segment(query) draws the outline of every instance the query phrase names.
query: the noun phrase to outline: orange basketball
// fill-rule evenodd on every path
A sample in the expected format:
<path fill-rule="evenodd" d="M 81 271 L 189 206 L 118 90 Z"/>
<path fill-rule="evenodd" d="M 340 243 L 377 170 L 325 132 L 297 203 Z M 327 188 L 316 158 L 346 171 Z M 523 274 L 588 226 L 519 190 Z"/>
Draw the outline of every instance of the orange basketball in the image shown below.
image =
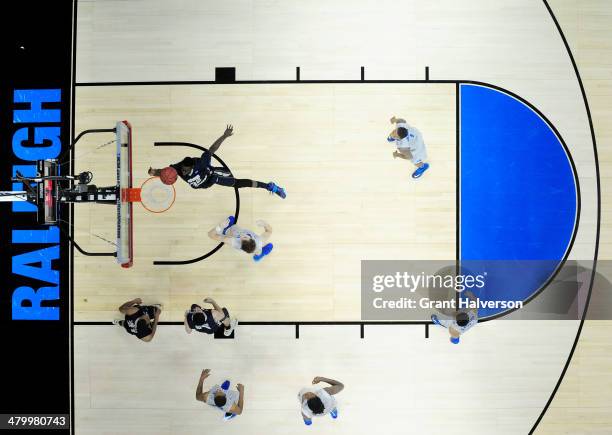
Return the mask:
<path fill-rule="evenodd" d="M 167 185 L 171 185 L 175 183 L 177 179 L 178 175 L 176 170 L 174 168 L 170 167 L 166 167 L 162 169 L 161 168 L 160 177 L 161 181 L 165 184 Z"/>

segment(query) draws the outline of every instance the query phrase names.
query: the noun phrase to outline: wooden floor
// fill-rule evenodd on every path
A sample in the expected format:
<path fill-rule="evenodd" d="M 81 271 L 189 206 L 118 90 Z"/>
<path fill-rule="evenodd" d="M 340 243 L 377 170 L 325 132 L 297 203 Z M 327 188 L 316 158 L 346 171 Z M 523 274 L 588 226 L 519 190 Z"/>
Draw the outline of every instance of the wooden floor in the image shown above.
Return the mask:
<path fill-rule="evenodd" d="M 294 338 L 292 327 L 248 326 L 241 328 L 235 340 L 213 340 L 198 334 L 186 335 L 183 326 L 163 326 L 152 343 L 140 343 L 119 328 L 107 326 L 78 326 L 75 331 L 75 389 L 77 406 L 75 428 L 77 434 L 192 434 L 201 432 L 236 434 L 290 434 L 312 432 L 323 434 L 371 434 L 374 427 L 382 433 L 403 434 L 408 426 L 411 433 L 429 434 L 441 431 L 457 434 L 490 433 L 509 435 L 527 433 L 541 409 L 543 396 L 551 389 L 550 372 L 559 372 L 566 352 L 557 339 L 575 329 L 575 323 L 562 321 L 500 321 L 475 328 L 460 346 L 450 346 L 444 329 L 431 328 L 431 339 L 424 339 L 422 326 L 367 326 L 364 340 L 359 338 L 359 328 L 354 326 L 302 326 L 299 341 Z M 339 419 L 334 421 L 330 418 L 316 419 L 311 427 L 306 427 L 301 420 L 296 394 L 316 375 L 330 376 L 343 381 L 347 387 L 338 396 Z M 227 379 L 245 385 L 245 413 L 229 423 L 223 422 L 219 412 L 195 400 L 195 390 L 202 368 L 212 368 L 211 383 Z M 539 361 L 525 371 L 524 360 Z"/>
<path fill-rule="evenodd" d="M 612 9 L 609 2 L 598 0 L 583 0 L 567 2 L 555 0 L 551 4 L 570 44 L 583 80 L 591 111 L 597 142 L 601 178 L 602 200 L 601 229 L 599 259 L 606 262 L 612 261 L 612 174 L 612 125 L 609 121 L 612 111 L 612 78 L 609 73 L 612 62 Z M 612 320 L 586 320 L 576 350 L 563 381 L 549 409 L 539 427 L 538 434 L 580 433 L 597 434 L 609 434 L 612 429 L 612 415 L 609 411 L 612 407 L 612 347 L 608 338 Z"/>
<path fill-rule="evenodd" d="M 152 266 L 154 259 L 184 260 L 198 257 L 217 246 L 205 233 L 218 222 L 235 211 L 235 191 L 221 186 L 195 190 L 179 179 L 175 206 L 164 214 L 151 214 L 136 204 L 134 221 L 135 267 L 122 271 L 112 259 L 75 254 L 75 320 L 111 320 L 121 302 L 136 297 L 165 305 L 163 320 L 181 320 L 187 307 L 210 295 L 231 309 L 240 319 L 253 321 L 360 320 L 360 271 L 361 259 L 455 259 L 456 168 L 455 84 L 286 84 L 258 85 L 131 86 L 77 88 L 76 101 L 76 130 L 112 126 L 117 119 L 128 119 L 133 127 L 133 166 L 135 186 L 145 180 L 148 166 L 162 167 L 198 152 L 183 147 L 153 147 L 154 141 L 183 141 L 209 146 L 231 122 L 236 134 L 225 141 L 218 153 L 238 177 L 277 182 L 289 193 L 285 201 L 260 189 L 240 189 L 240 225 L 253 228 L 257 219 L 266 219 L 273 227 L 274 253 L 259 263 L 227 247 L 202 262 L 178 266 Z M 423 132 L 433 168 L 418 182 L 409 177 L 415 168 L 409 161 L 392 158 L 394 148 L 385 139 L 391 127 L 388 119 L 394 114 L 405 117 Z M 96 205 L 76 205 L 74 222 L 77 240 L 85 249 L 107 251 L 113 247 L 95 235 L 111 240 L 115 225 L 115 208 Z M 115 169 L 112 145 L 95 151 L 97 138 L 78 144 L 76 170 L 91 170 L 99 184 L 112 184 Z M 115 277 L 109 287 L 108 276 Z"/>
<path fill-rule="evenodd" d="M 193 433 L 200 431 L 247 434 L 309 432 L 355 434 L 383 431 L 390 434 L 448 432 L 459 433 L 527 433 L 546 403 L 560 375 L 576 335 L 578 322 L 546 322 L 498 321 L 473 328 L 460 346 L 449 346 L 443 331 L 432 328 L 430 340 L 423 339 L 422 328 L 366 328 L 366 339 L 360 340 L 356 328 L 302 328 L 299 341 L 290 327 L 242 327 L 234 343 L 185 335 L 180 327 L 163 326 L 153 344 L 141 345 L 110 326 L 79 326 L 75 328 L 76 434 Z M 358 79 L 362 64 L 369 79 L 423 79 L 426 65 L 433 79 L 468 79 L 489 82 L 514 91 L 538 107 L 557 126 L 575 159 L 581 183 L 582 217 L 572 258 L 593 258 L 597 207 L 595 165 L 587 117 L 571 62 L 543 2 L 530 0 L 405 2 L 362 0 L 339 0 L 315 6 L 306 3 L 241 0 L 222 2 L 78 1 L 77 81 L 213 80 L 215 66 L 237 66 L 237 79 L 294 79 L 295 66 L 301 66 L 302 79 Z M 215 118 L 215 96 L 194 111 L 179 105 L 202 98 L 202 89 L 126 88 L 77 88 L 77 129 L 110 126 L 122 115 L 134 122 L 139 150 L 134 167 L 142 176 L 150 163 L 165 163 L 161 152 L 151 146 L 156 139 L 211 142 L 229 120 L 238 130 L 219 153 L 239 176 L 265 176 L 283 161 L 274 158 L 269 146 L 287 142 L 285 132 L 297 126 L 310 145 L 290 148 L 304 166 L 322 167 L 314 155 L 332 156 L 349 183 L 367 159 L 390 178 L 396 197 L 418 197 L 433 188 L 451 195 L 455 191 L 427 183 L 410 184 L 402 162 L 390 160 L 391 149 L 383 142 L 390 110 L 399 110 L 375 97 L 356 115 L 367 128 L 359 132 L 330 107 L 354 109 L 349 100 L 326 93 L 318 94 L 317 109 L 331 115 L 317 121 L 327 132 L 305 131 L 316 119 L 294 121 L 293 110 L 308 111 L 309 101 L 289 110 L 283 97 L 275 100 L 274 120 L 254 112 L 235 119 Z M 346 286 L 351 285 L 341 271 L 352 272 L 349 262 L 329 268 L 330 255 L 318 254 L 312 264 L 291 265 L 292 272 L 321 267 L 302 287 L 319 285 L 322 276 L 335 286 L 315 295 L 295 293 L 283 285 L 296 278 L 273 266 L 283 259 L 279 250 L 255 269 L 248 259 L 224 250 L 212 259 L 223 271 L 242 265 L 241 276 L 268 273 L 282 288 L 257 288 L 243 279 L 209 275 L 207 266 L 192 269 L 197 282 L 182 279 L 178 272 L 157 272 L 149 260 L 195 255 L 209 221 L 176 218 L 192 206 L 180 200 L 196 194 L 183 186 L 174 209 L 160 219 L 179 224 L 171 235 L 172 249 L 156 243 L 154 230 L 137 235 L 137 266 L 109 286 L 120 271 L 117 266 L 75 257 L 75 320 L 107 320 L 118 300 L 147 293 L 151 298 L 181 308 L 205 288 L 225 304 L 236 303 L 241 315 L 251 319 L 291 313 L 303 318 L 348 319 L 359 315 Z M 612 169 L 610 114 L 612 89 L 609 67 L 612 63 L 612 9 L 608 0 L 549 0 L 576 59 L 590 103 L 598 146 L 603 195 L 600 258 L 612 259 L 611 198 L 609 192 Z M 609 335 L 610 321 L 586 322 L 571 365 L 537 433 L 610 433 L 612 400 Z M 343 198 L 347 216 L 330 216 L 329 207 L 307 220 L 303 210 L 291 208 L 291 198 L 331 205 L 333 201 L 297 188 L 296 166 L 272 174 L 287 185 L 290 197 L 284 202 L 260 192 L 243 192 L 243 224 L 267 217 L 275 227 L 274 241 L 300 255 L 291 225 L 309 222 L 307 240 L 332 244 L 317 235 L 321 221 L 333 220 L 338 230 L 356 231 L 369 242 L 378 234 L 379 216 L 364 214 L 369 228 L 356 227 L 357 204 Z M 212 410 L 204 409 L 192 398 L 199 369 L 206 367 L 247 386 L 246 414 L 225 425 Z M 340 399 L 341 418 L 337 421 L 317 421 L 310 429 L 302 426 L 293 396 L 313 375 L 338 376 L 348 384 Z M 453 113 L 443 127 L 431 116 L 414 123 L 423 130 L 433 162 L 430 179 L 450 184 L 454 156 L 439 150 L 432 135 L 452 134 Z M 114 228 L 113 210 L 78 211 L 78 238 L 90 247 L 113 248 L 89 234 Z M 216 188 L 205 193 L 216 202 L 197 206 L 233 209 L 232 195 Z M 436 241 L 430 255 L 447 256 L 443 238 L 454 229 L 440 226 L 441 233 L 422 233 Z M 350 139 L 359 143 L 361 153 L 347 158 L 334 148 L 350 149 L 349 137 L 333 127 L 336 122 L 349 125 Z M 115 162 L 83 156 L 86 151 L 79 143 L 79 161 L 107 167 Z M 342 231 L 333 237 L 345 246 L 344 257 L 356 252 Z M 453 97 L 442 88 L 439 95 L 419 99 L 421 105 Z M 223 101 L 248 112 L 250 106 L 232 94 Z M 424 215 L 426 205 L 405 205 L 407 216 Z M 136 218 L 153 228 L 158 222 L 139 209 Z M 263 295 L 281 298 L 272 305 L 254 306 Z M 400 13 L 411 25 L 390 25 L 390 18 Z M 248 129 L 263 131 L 254 148 Z M 388 408 L 373 404 L 381 394 L 390 399 Z M 113 173 L 101 171 L 95 176 L 112 184 Z M 249 293 L 228 293 L 225 283 Z M 305 302 L 314 299 L 326 301 L 305 309 Z M 382 197 L 366 194 L 367 201 L 383 201 Z M 419 107 L 402 98 L 409 111 Z M 402 255 L 418 255 L 419 250 L 407 249 Z M 166 314 L 177 317 L 179 308 Z M 381 251 L 367 249 L 375 257 Z"/>

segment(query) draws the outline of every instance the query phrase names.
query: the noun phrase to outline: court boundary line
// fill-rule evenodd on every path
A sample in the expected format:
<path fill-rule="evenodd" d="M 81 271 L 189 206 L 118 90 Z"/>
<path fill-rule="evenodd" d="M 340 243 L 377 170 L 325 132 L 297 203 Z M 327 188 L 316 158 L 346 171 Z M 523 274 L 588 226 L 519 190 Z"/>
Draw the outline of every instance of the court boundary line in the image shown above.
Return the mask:
<path fill-rule="evenodd" d="M 164 86 L 205 85 L 226 85 L 231 86 L 245 84 L 377 84 L 455 84 L 456 92 L 460 91 L 461 85 L 471 85 L 480 86 L 495 90 L 515 99 L 526 106 L 539 116 L 551 129 L 561 144 L 567 156 L 571 166 L 576 186 L 576 216 L 571 238 L 567 248 L 556 269 L 544 283 L 531 295 L 523 301 L 525 305 L 542 293 L 551 283 L 565 264 L 574 244 L 579 229 L 581 209 L 581 197 L 578 176 L 573 158 L 565 140 L 556 127 L 537 107 L 526 99 L 503 87 L 482 81 L 457 79 L 451 80 L 414 79 L 406 80 L 369 80 L 355 79 L 333 80 L 303 80 L 300 76 L 301 67 L 297 66 L 296 71 L 296 80 L 238 80 L 227 83 L 221 83 L 215 80 L 197 81 L 151 81 L 129 82 L 90 82 L 76 83 L 75 86 L 81 87 L 114 86 Z M 518 309 L 517 308 L 479 319 L 480 323 L 506 316 Z M 457 247 L 457 261 L 460 256 L 460 247 Z M 455 244 L 459 244 L 460 240 L 456 239 Z M 460 133 L 460 124 L 456 128 Z M 460 206 L 460 197 L 457 205 Z M 457 156 L 456 161 L 461 157 Z M 460 178 L 459 174 L 455 175 Z"/>
<path fill-rule="evenodd" d="M 575 59 L 559 23 L 547 0 L 542 0 L 563 42 L 575 73 L 580 89 L 588 120 L 593 148 L 593 155 L 595 167 L 597 194 L 597 217 L 593 271 L 582 318 L 573 344 L 566 362 L 556 385 L 542 411 L 528 434 L 534 433 L 551 404 L 564 378 L 577 346 L 587 314 L 591 297 L 598 258 L 601 223 L 601 187 L 599 163 L 595 133 L 589 103 Z M 72 94 L 74 98 L 77 86 L 133 86 L 219 84 L 215 81 L 188 81 L 170 82 L 166 81 L 150 82 L 88 82 L 76 83 L 76 66 L 77 6 L 78 0 L 73 0 L 73 51 L 72 56 L 73 66 Z M 488 83 L 452 80 L 363 80 L 300 80 L 299 73 L 299 67 L 296 68 L 297 80 L 267 81 L 237 81 L 230 84 L 265 84 L 326 83 L 331 84 L 340 83 L 454 83 L 458 85 L 462 83 L 471 83 L 491 86 Z M 70 431 L 74 434 L 74 325 L 96 324 L 89 322 L 75 322 L 73 318 L 74 308 L 74 248 L 71 244 L 70 253 L 70 311 L 69 315 L 71 320 L 71 384 L 72 402 Z M 577 219 L 568 252 L 572 249 L 578 229 L 580 213 L 580 202 L 578 198 L 577 211 Z M 76 98 L 72 102 L 72 137 L 74 140 L 74 125 Z M 530 300 L 546 289 L 548 281 Z M 401 322 L 384 322 L 389 325 L 406 324 Z M 566 256 L 558 268 L 557 273 L 566 261 Z M 71 219 L 74 214 L 74 209 L 71 205 L 70 212 Z M 425 322 L 427 336 L 430 322 Z M 74 165 L 74 157 L 71 153 L 71 165 Z M 556 129 L 553 123 L 548 123 L 552 128 Z M 356 322 L 362 325 L 370 322 Z M 324 324 L 344 324 L 332 322 Z M 242 322 L 243 325 L 249 325 L 249 322 Z M 263 322 L 263 324 L 281 324 Z M 581 193 L 577 187 L 578 197 Z M 456 240 L 457 246 L 461 240 Z M 561 135 L 561 142 L 565 145 Z M 572 157 L 568 149 L 568 156 Z M 576 183 L 580 182 L 576 176 Z"/>
<path fill-rule="evenodd" d="M 570 252 L 573 247 L 579 226 L 581 207 L 581 202 L 578 178 L 572 156 L 563 137 L 543 113 L 527 100 L 504 88 L 485 82 L 470 80 L 335 80 L 302 80 L 300 76 L 300 67 L 296 67 L 296 80 L 239 80 L 222 85 L 259 84 L 361 84 L 365 83 L 376 84 L 454 84 L 458 87 L 462 84 L 470 84 L 488 87 L 505 93 L 524 103 L 543 119 L 554 132 L 565 149 L 574 173 L 577 190 L 577 199 L 576 220 L 570 242 L 566 254 L 559 264 L 556 271 L 542 287 L 531 296 L 525 300 L 525 304 L 532 300 L 545 290 L 564 265 Z M 590 302 L 599 247 L 601 216 L 601 195 L 599 163 L 594 128 L 585 90 L 573 56 L 559 24 L 546 0 L 542 0 L 554 22 L 566 48 L 576 75 L 586 109 L 593 146 L 593 155 L 596 173 L 597 203 L 597 220 L 593 272 L 583 315 L 570 353 L 559 379 L 544 408 L 528 434 L 533 434 L 549 407 L 567 371 L 579 339 Z M 117 86 L 158 86 L 191 85 L 221 85 L 216 80 L 197 81 L 151 81 L 129 82 L 86 82 L 74 83 L 74 87 Z M 484 322 L 508 315 L 510 311 L 478 321 Z M 346 325 L 342 322 L 322 322 L 321 325 Z M 299 322 L 286 322 L 290 325 L 296 325 L 296 333 L 299 337 Z M 414 324 L 403 322 L 383 322 L 388 325 L 409 324 Z M 263 322 L 258 324 L 282 325 L 285 323 Z M 92 323 L 74 322 L 71 325 L 85 325 Z M 424 322 L 428 336 L 428 327 L 431 322 Z M 73 269 L 73 256 L 71 252 L 71 274 Z M 354 322 L 359 326 L 368 322 Z M 249 325 L 249 322 L 242 322 L 243 325 Z"/>
<path fill-rule="evenodd" d="M 239 326 L 294 326 L 296 339 L 300 339 L 300 326 L 359 326 L 360 339 L 365 339 L 365 326 L 424 326 L 424 338 L 429 340 L 430 334 L 430 325 L 434 325 L 432 321 L 275 321 L 240 321 Z M 72 326 L 117 326 L 113 322 L 103 321 L 75 321 Z M 176 326 L 183 326 L 185 322 L 179 321 L 160 321 L 157 325 Z"/>
<path fill-rule="evenodd" d="M 579 86 L 587 116 L 593 148 L 593 153 L 595 168 L 595 177 L 597 192 L 597 221 L 596 228 L 595 247 L 591 279 L 583 313 L 573 344 L 559 378 L 544 407 L 530 430 L 529 435 L 533 434 L 539 425 L 555 397 L 568 369 L 576 349 L 588 311 L 595 277 L 599 248 L 600 231 L 601 221 L 601 188 L 599 163 L 596 138 L 589 104 L 585 89 L 573 54 L 561 27 L 554 13 L 547 0 L 542 0 L 564 45 L 575 73 Z"/>
<path fill-rule="evenodd" d="M 70 388 L 69 422 L 69 433 L 75 435 L 75 428 L 76 414 L 74 368 L 75 363 L 74 350 L 75 347 L 74 342 L 74 249 L 75 247 L 73 243 L 69 243 L 68 251 L 69 259 L 68 261 L 70 269 L 68 273 L 69 279 L 69 287 L 68 292 L 70 312 L 68 313 L 69 317 L 69 339 L 70 355 L 69 359 L 70 381 L 69 390 Z M 70 113 L 70 137 L 71 145 L 69 149 L 69 171 L 74 172 L 75 163 L 72 145 L 75 139 L 76 96 L 76 66 L 77 44 L 78 1 L 79 0 L 73 0 L 72 15 L 72 50 L 71 54 L 72 68 L 71 74 Z M 74 227 L 73 223 L 74 211 L 74 203 L 69 204 L 69 220 L 70 224 L 68 229 L 70 238 L 74 238 Z"/>

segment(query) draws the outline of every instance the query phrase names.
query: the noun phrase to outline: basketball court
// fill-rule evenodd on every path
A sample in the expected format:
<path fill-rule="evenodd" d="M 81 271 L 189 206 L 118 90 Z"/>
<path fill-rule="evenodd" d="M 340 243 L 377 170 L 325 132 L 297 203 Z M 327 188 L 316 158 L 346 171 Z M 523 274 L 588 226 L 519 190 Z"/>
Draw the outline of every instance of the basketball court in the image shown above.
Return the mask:
<path fill-rule="evenodd" d="M 548 418 L 564 408 L 575 417 L 611 402 L 603 395 L 594 406 L 586 390 L 574 401 L 581 384 L 570 363 L 586 317 L 598 258 L 607 260 L 609 243 L 600 245 L 600 215 L 610 201 L 600 195 L 600 163 L 604 175 L 610 163 L 604 146 L 598 159 L 593 120 L 565 38 L 587 71 L 583 79 L 593 94 L 603 137 L 609 138 L 602 113 L 609 111 L 610 80 L 599 69 L 596 51 L 583 41 L 609 48 L 610 31 L 602 43 L 599 25 L 583 26 L 580 16 L 592 23 L 609 22 L 612 10 L 605 2 L 517 1 L 358 2 L 334 1 L 320 4 L 240 0 L 227 2 L 95 1 L 77 2 L 72 139 L 82 131 L 103 130 L 81 137 L 71 150 L 72 174 L 89 173 L 96 187 L 109 186 L 108 198 L 71 199 L 70 214 L 56 217 L 72 227 L 71 286 L 74 382 L 73 427 L 77 434 L 194 434 L 202 431 L 229 434 L 290 434 L 306 431 L 338 434 L 462 433 L 608 433 L 612 424 L 608 416 L 582 422 Z M 455 345 L 424 309 L 410 318 L 371 317 L 364 310 L 364 279 L 369 266 L 392 260 L 441 262 L 449 266 L 488 270 L 501 261 L 502 276 L 478 296 L 490 302 L 514 299 L 525 303 L 526 310 L 480 309 L 480 322 Z M 180 179 L 170 188 L 151 178 L 148 168 L 162 168 L 207 150 L 230 123 L 235 130 L 215 154 L 216 165 L 227 167 L 235 177 L 276 183 L 287 190 L 286 200 L 258 189 L 217 186 L 195 190 Z M 274 251 L 259 262 L 208 237 L 208 231 L 228 216 L 236 216 L 241 226 L 254 229 L 259 218 L 272 224 Z M 245 413 L 229 423 L 193 398 L 198 376 L 203 368 L 211 368 L 214 376 L 246 385 Z M 341 380 L 347 387 L 338 397 L 340 417 L 303 426 L 295 394 L 317 374 Z M 185 309 L 212 296 L 241 321 L 232 339 L 186 335 L 183 323 Z M 164 307 L 153 343 L 142 343 L 112 325 L 121 304 L 136 297 Z M 413 163 L 393 156 L 394 145 L 387 141 L 393 115 L 422 131 L 431 168 L 420 179 L 412 179 Z M 557 293 L 569 267 L 587 283 L 566 298 Z M 608 323 L 592 323 L 586 337 L 599 343 Z M 608 359 L 599 349 L 578 357 L 586 372 L 589 357 Z M 591 370 L 609 381 L 609 365 L 606 361 Z M 548 261 L 534 274 L 532 261 Z M 165 204 L 154 210 L 155 197 Z"/>

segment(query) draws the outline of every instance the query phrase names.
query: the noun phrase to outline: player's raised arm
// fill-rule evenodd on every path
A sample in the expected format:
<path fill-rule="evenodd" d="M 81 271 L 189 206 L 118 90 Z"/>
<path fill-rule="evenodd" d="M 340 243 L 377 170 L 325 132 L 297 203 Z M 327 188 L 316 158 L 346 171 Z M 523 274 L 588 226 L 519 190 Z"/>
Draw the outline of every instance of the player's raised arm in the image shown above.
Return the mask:
<path fill-rule="evenodd" d="M 222 308 L 218 305 L 214 299 L 208 297 L 203 300 L 204 303 L 208 303 L 212 305 L 214 309 L 218 311 L 222 311 Z"/>
<path fill-rule="evenodd" d="M 151 167 L 150 167 L 148 171 L 148 174 L 151 176 L 160 176 L 161 174 L 161 169 L 155 169 Z"/>
<path fill-rule="evenodd" d="M 312 384 L 316 384 L 320 382 L 325 382 L 331 385 L 330 387 L 326 387 L 324 388 L 330 395 L 334 395 L 339 393 L 340 392 L 344 389 L 344 387 L 343 383 L 333 379 L 318 376 L 314 378 Z"/>
<path fill-rule="evenodd" d="M 209 376 L 210 370 L 211 369 L 207 369 L 203 370 L 199 379 L 199 380 L 196 391 L 196 400 L 204 402 L 206 402 L 208 396 L 208 392 L 203 393 L 203 384 L 205 379 Z"/>
<path fill-rule="evenodd" d="M 208 237 L 212 239 L 217 241 L 224 242 L 226 237 L 225 235 L 221 234 L 217 231 L 217 226 L 214 226 L 208 233 Z"/>
<path fill-rule="evenodd" d="M 242 414 L 244 407 L 244 386 L 241 384 L 237 384 L 237 389 L 239 393 L 239 396 L 238 403 L 231 408 L 230 411 L 234 414 L 238 415 Z"/>
<path fill-rule="evenodd" d="M 124 314 L 128 314 L 128 311 L 134 311 L 129 309 L 135 306 L 142 303 L 142 299 L 138 298 L 131 300 L 123 304 L 119 307 L 119 311 Z"/>
<path fill-rule="evenodd" d="M 185 326 L 186 333 L 191 334 L 192 332 L 192 330 L 188 323 L 187 318 L 187 313 L 185 313 L 184 320 L 184 328 Z"/>
<path fill-rule="evenodd" d="M 256 221 L 256 224 L 264 228 L 264 233 L 262 233 L 260 237 L 265 241 L 269 239 L 272 234 L 272 228 L 266 221 L 259 219 L 261 220 Z"/>
<path fill-rule="evenodd" d="M 215 153 L 219 148 L 224 140 L 228 137 L 232 135 L 233 135 L 233 126 L 231 125 L 227 125 L 226 129 L 222 135 L 212 144 L 209 150 L 211 154 L 215 154 Z"/>
<path fill-rule="evenodd" d="M 390 120 L 391 123 L 393 124 L 402 123 L 406 123 L 406 120 L 405 120 L 401 118 L 396 118 L 394 115 Z"/>

